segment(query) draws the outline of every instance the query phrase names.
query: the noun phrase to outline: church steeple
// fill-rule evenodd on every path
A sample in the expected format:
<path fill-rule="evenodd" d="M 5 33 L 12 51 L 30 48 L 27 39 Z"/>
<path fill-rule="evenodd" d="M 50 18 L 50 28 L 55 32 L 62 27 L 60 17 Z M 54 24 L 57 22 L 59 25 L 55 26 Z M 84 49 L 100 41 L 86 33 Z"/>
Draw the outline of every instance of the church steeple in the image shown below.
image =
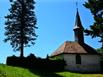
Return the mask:
<path fill-rule="evenodd" d="M 84 39 L 83 30 L 84 29 L 81 22 L 80 16 L 77 8 L 76 18 L 75 25 L 73 30 L 74 30 L 75 41 L 79 43 L 84 43 Z"/>

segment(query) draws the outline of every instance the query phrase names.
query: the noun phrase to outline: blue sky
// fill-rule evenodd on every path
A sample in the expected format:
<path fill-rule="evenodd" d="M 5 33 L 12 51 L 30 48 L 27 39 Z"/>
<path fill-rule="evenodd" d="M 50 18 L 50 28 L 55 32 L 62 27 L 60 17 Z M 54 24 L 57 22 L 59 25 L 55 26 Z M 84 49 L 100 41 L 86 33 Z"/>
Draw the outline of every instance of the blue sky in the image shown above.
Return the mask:
<path fill-rule="evenodd" d="M 88 0 L 36 0 L 35 11 L 37 18 L 37 26 L 39 27 L 36 31 L 36 32 L 38 36 L 37 40 L 35 41 L 36 43 L 35 45 L 29 48 L 25 48 L 25 56 L 30 55 L 28 54 L 33 53 L 38 57 L 46 57 L 48 53 L 49 55 L 53 52 L 64 42 L 68 40 L 69 41 L 74 41 L 73 28 L 74 24 L 75 24 L 76 6 L 75 2 L 78 1 L 78 7 L 81 18 L 82 23 L 84 27 L 85 28 L 89 28 L 89 24 L 90 26 L 93 22 L 93 18 L 89 10 L 85 8 L 82 4 Z M 4 23 L 5 21 L 4 16 L 8 14 L 8 10 L 10 5 L 9 0 L 0 0 L 0 33 L 0 63 L 5 63 L 6 61 L 6 57 L 9 56 L 15 55 L 19 56 L 19 52 L 13 52 L 13 51 L 9 43 L 4 43 L 3 41 L 5 37 L 4 34 L 5 30 L 4 27 L 5 27 Z M 89 45 L 95 48 L 99 48 L 101 45 L 102 44 L 98 43 L 98 38 L 94 39 L 88 36 L 85 36 L 85 42 Z"/>

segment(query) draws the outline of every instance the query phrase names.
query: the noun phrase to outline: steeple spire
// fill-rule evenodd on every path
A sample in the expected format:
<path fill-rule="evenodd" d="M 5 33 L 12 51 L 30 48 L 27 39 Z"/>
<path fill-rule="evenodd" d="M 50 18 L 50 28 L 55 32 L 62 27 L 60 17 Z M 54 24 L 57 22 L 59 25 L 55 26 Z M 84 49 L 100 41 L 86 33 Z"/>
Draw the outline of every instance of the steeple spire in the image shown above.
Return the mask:
<path fill-rule="evenodd" d="M 74 28 L 73 31 L 74 29 L 75 41 L 80 43 L 84 43 L 84 39 L 83 30 L 84 29 L 81 22 L 80 16 L 78 10 L 78 6 L 77 8 L 76 19 Z M 76 5 L 77 7 L 77 2 Z"/>
<path fill-rule="evenodd" d="M 80 17 L 78 10 L 78 9 L 77 7 L 76 19 L 74 29 L 79 28 L 83 29 L 83 28 Z"/>

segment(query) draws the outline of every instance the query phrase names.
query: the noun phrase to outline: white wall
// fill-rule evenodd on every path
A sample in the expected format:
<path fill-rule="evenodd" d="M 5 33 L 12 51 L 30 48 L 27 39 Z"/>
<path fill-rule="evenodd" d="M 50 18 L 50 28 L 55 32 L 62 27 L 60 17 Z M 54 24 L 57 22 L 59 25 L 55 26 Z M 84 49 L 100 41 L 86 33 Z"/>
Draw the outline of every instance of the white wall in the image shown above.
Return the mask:
<path fill-rule="evenodd" d="M 64 54 L 63 57 L 64 55 L 64 60 L 65 60 L 67 65 L 65 67 L 66 70 L 76 71 L 85 72 L 93 72 L 100 71 L 100 56 L 98 55 L 87 55 L 83 54 L 79 56 L 81 56 L 81 64 L 76 64 L 76 54 Z"/>

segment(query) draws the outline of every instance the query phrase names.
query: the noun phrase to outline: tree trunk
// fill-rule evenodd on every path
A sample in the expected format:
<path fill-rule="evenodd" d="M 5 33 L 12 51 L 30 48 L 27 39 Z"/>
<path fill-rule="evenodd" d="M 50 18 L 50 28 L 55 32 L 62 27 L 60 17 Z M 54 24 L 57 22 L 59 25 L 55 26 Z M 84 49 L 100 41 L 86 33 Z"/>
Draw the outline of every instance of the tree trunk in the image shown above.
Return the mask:
<path fill-rule="evenodd" d="M 21 45 L 20 50 L 21 54 L 20 52 L 20 57 L 24 57 L 24 30 L 23 32 L 24 28 L 24 1 L 22 0 L 21 3 L 22 7 L 22 11 L 21 22 Z"/>
<path fill-rule="evenodd" d="M 24 50 L 24 47 L 22 43 L 21 45 L 20 56 L 22 59 L 24 56 L 24 52 L 23 54 Z"/>

